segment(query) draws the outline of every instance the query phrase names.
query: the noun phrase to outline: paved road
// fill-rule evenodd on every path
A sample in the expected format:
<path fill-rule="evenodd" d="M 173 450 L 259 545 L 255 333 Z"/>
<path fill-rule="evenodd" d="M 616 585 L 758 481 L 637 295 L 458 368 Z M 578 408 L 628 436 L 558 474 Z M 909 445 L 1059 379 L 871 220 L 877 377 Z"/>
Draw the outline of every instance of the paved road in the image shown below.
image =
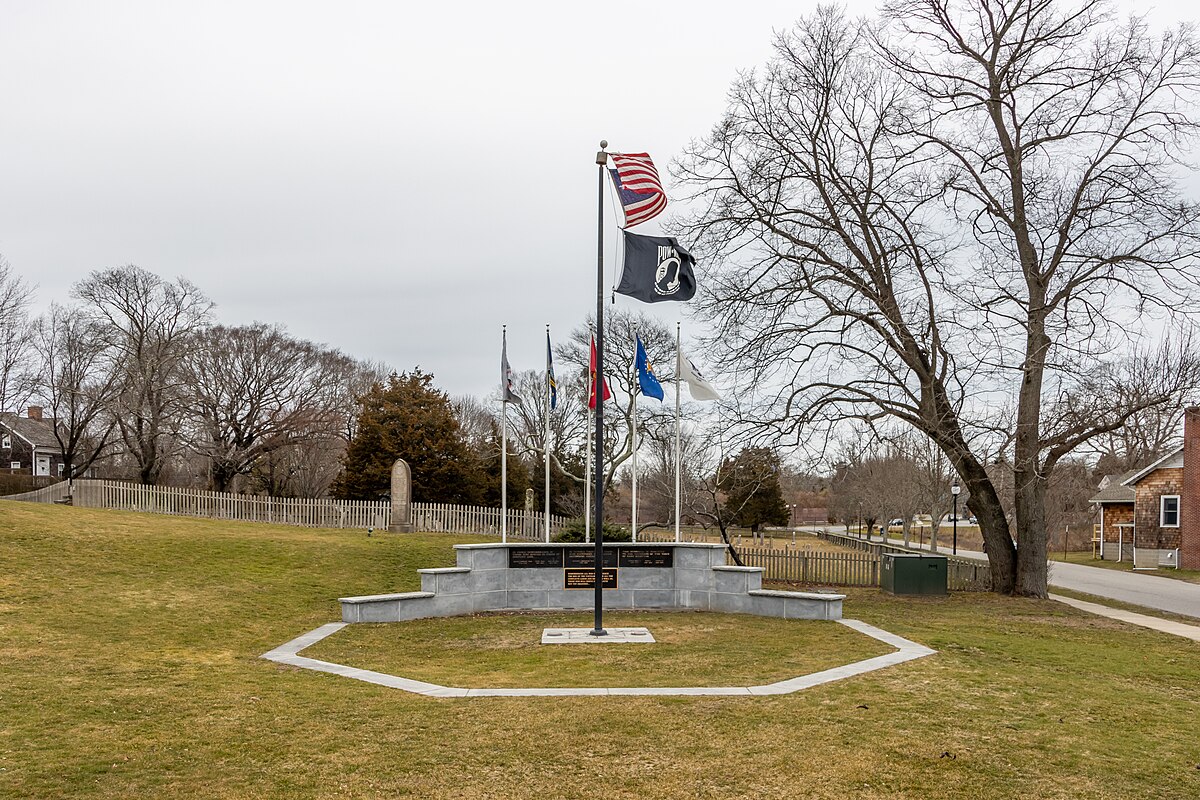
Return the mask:
<path fill-rule="evenodd" d="M 1077 564 L 1051 561 L 1049 581 L 1051 586 L 1085 593 L 1135 605 L 1188 616 L 1200 619 L 1200 585 L 1151 575 Z M 958 556 L 986 560 L 985 553 L 958 548 Z M 939 553 L 949 554 L 949 547 L 939 546 Z M 901 540 L 891 539 L 892 543 L 900 545 Z M 911 542 L 910 547 L 916 549 L 916 544 Z M 927 543 L 923 549 L 930 549 Z"/>

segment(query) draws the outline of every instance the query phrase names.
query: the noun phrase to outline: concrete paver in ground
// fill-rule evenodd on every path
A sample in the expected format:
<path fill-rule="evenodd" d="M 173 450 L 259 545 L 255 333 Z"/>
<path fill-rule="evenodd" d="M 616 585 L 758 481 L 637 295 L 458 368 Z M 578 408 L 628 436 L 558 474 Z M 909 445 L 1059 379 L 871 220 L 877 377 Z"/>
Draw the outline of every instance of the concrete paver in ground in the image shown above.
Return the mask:
<path fill-rule="evenodd" d="M 1051 593 L 1049 598 L 1086 612 L 1121 621 L 1200 642 L 1200 626 L 1190 625 L 1092 603 Z"/>
<path fill-rule="evenodd" d="M 535 697 L 611 695 L 626 696 L 717 696 L 740 695 L 745 696 L 786 694 L 847 678 L 935 654 L 934 650 L 858 620 L 839 618 L 836 622 L 895 648 L 894 652 L 770 684 L 746 687 L 601 687 L 468 688 L 448 687 L 300 656 L 300 651 L 343 629 L 348 623 L 340 622 L 327 624 L 300 636 L 262 655 L 264 659 L 295 667 L 334 674 L 370 683 L 433 697 Z"/>

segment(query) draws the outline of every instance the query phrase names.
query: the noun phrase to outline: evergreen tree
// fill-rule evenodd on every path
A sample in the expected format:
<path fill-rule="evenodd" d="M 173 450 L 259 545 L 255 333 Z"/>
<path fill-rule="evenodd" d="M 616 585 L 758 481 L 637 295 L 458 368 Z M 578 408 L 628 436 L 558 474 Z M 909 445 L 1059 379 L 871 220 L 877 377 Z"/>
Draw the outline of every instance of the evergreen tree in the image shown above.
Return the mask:
<path fill-rule="evenodd" d="M 779 478 L 781 465 L 778 456 L 771 448 L 755 447 L 746 447 L 736 456 L 723 464 L 718 475 L 718 488 L 725 494 L 724 513 L 735 525 L 751 528 L 756 534 L 764 524 L 784 525 L 788 523 L 789 511 L 783 499 Z"/>
<path fill-rule="evenodd" d="M 482 501 L 481 478 L 466 444 L 449 398 L 433 385 L 433 376 L 417 368 L 410 373 L 392 374 L 385 385 L 377 384 L 360 399 L 361 408 L 356 434 L 349 444 L 343 461 L 344 469 L 333 489 L 335 496 L 344 499 L 379 499 L 389 495 L 391 468 L 397 458 L 405 459 L 412 470 L 412 501 L 473 504 Z"/>

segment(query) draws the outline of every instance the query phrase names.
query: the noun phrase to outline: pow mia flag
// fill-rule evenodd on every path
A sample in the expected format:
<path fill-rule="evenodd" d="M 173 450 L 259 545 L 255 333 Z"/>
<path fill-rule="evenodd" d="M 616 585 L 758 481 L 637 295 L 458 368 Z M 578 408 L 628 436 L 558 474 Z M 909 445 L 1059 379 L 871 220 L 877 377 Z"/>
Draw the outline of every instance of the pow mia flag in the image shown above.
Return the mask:
<path fill-rule="evenodd" d="M 694 296 L 696 289 L 694 273 L 695 259 L 672 237 L 658 237 L 646 236 L 624 231 L 624 268 L 620 282 L 615 291 L 647 303 L 666 301 L 688 301 Z"/>

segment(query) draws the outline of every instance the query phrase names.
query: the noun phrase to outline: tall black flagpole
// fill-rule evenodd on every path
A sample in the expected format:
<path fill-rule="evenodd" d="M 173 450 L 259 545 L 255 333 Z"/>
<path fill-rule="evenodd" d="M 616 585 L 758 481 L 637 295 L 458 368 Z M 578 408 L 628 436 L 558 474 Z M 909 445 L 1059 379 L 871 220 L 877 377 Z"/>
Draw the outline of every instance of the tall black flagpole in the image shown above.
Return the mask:
<path fill-rule="evenodd" d="M 594 636 L 608 635 L 603 626 L 603 511 L 604 477 L 603 401 L 604 371 L 604 318 L 603 219 L 604 175 L 608 159 L 606 151 L 607 142 L 602 140 L 596 158 L 598 169 L 598 225 L 596 339 L 596 374 L 592 389 L 595 397 L 595 493 L 594 532 L 595 554 L 594 627 L 590 634 Z"/>

